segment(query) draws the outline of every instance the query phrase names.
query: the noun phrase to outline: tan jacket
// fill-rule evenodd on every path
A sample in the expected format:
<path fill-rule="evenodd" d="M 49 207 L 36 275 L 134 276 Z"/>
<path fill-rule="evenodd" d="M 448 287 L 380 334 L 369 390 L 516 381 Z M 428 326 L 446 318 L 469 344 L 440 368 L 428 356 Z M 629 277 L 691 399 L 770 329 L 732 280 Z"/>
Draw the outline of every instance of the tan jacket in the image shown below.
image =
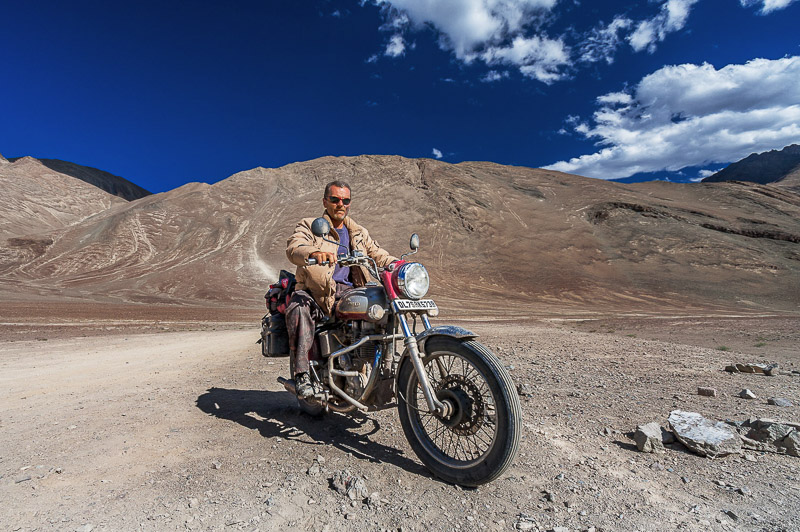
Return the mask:
<path fill-rule="evenodd" d="M 334 264 L 306 266 L 306 261 L 312 253 L 319 251 L 337 254 L 338 246 L 313 235 L 311 228 L 314 218 L 305 218 L 298 223 L 292 236 L 288 239 L 286 254 L 289 260 L 297 266 L 296 277 L 296 289 L 309 292 L 327 315 L 331 313 L 335 299 L 336 282 L 332 280 Z M 348 215 L 343 222 L 350 234 L 351 250 L 361 251 L 374 260 L 379 267 L 385 267 L 397 259 L 379 246 L 369 235 L 366 229 L 357 224 Z M 371 277 L 367 268 L 363 266 L 353 266 L 351 270 L 351 278 L 355 286 L 364 286 Z M 324 216 L 332 225 L 328 236 L 328 240 L 339 241 L 339 236 L 326 212 Z"/>

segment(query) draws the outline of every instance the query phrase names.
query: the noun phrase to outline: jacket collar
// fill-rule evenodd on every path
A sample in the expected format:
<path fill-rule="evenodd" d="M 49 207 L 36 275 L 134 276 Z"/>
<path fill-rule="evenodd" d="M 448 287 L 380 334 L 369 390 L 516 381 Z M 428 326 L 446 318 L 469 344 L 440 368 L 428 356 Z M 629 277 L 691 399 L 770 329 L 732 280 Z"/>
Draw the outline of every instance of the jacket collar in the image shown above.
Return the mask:
<path fill-rule="evenodd" d="M 356 234 L 360 232 L 361 227 L 353 221 L 349 215 L 344 219 L 344 224 L 350 234 L 352 239 L 354 234 Z M 327 220 L 331 228 L 329 234 L 338 240 L 339 239 L 338 234 L 334 228 L 333 223 L 326 210 L 323 214 L 323 218 Z"/>

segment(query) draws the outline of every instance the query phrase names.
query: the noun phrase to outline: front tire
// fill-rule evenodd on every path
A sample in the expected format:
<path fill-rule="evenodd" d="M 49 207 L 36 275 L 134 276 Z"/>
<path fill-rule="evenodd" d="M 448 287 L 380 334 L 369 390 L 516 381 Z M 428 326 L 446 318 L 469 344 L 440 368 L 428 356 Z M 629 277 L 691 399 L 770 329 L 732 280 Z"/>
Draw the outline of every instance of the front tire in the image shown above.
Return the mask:
<path fill-rule="evenodd" d="M 466 486 L 478 486 L 498 478 L 512 463 L 518 452 L 521 427 L 521 410 L 519 398 L 509 375 L 496 356 L 481 343 L 443 336 L 429 338 L 425 345 L 425 353 L 422 360 L 434 393 L 440 401 L 448 401 L 455 406 L 453 415 L 445 419 L 430 413 L 411 360 L 403 362 L 398 379 L 398 408 L 401 425 L 412 448 L 421 461 L 438 477 L 448 482 Z"/>

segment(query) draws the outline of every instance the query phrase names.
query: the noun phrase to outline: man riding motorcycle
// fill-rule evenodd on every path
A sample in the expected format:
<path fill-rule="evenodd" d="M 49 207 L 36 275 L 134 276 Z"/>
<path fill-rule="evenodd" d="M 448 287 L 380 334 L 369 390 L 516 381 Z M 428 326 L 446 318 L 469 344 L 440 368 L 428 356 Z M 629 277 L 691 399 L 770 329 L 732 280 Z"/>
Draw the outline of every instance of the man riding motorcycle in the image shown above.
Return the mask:
<path fill-rule="evenodd" d="M 340 267 L 336 262 L 337 255 L 358 250 L 374 260 L 379 267 L 384 267 L 397 260 L 375 242 L 364 228 L 354 222 L 348 215 L 351 201 L 351 189 L 347 183 L 338 180 L 327 184 L 323 196 L 324 216 L 332 226 L 327 238 L 339 242 L 338 246 L 314 235 L 310 229 L 314 218 L 304 218 L 297 225 L 293 234 L 288 240 L 286 253 L 289 260 L 297 266 L 296 277 L 297 284 L 286 311 L 286 323 L 289 336 L 290 359 L 293 366 L 297 395 L 301 398 L 307 398 L 314 394 L 309 375 L 309 354 L 313 348 L 315 324 L 331 314 L 336 300 L 352 287 L 364 286 L 370 278 L 370 273 L 365 266 Z M 314 265 L 308 265 L 309 259 L 313 259 Z"/>

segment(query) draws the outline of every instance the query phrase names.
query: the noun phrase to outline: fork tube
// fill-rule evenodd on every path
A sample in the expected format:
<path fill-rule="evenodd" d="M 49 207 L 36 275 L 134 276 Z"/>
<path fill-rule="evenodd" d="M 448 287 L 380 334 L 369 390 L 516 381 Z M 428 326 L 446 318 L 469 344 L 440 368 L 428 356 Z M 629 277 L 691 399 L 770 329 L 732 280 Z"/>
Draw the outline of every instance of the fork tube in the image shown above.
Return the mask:
<path fill-rule="evenodd" d="M 421 316 L 422 321 L 426 330 L 431 328 L 431 324 L 428 316 L 426 313 L 422 313 Z"/>
<path fill-rule="evenodd" d="M 411 361 L 418 376 L 419 382 L 427 404 L 430 411 L 441 415 L 445 414 L 446 407 L 433 395 L 432 390 L 427 374 L 422 363 L 416 338 L 411 332 L 404 314 L 396 313 L 406 338 L 404 341 L 408 350 Z"/>

